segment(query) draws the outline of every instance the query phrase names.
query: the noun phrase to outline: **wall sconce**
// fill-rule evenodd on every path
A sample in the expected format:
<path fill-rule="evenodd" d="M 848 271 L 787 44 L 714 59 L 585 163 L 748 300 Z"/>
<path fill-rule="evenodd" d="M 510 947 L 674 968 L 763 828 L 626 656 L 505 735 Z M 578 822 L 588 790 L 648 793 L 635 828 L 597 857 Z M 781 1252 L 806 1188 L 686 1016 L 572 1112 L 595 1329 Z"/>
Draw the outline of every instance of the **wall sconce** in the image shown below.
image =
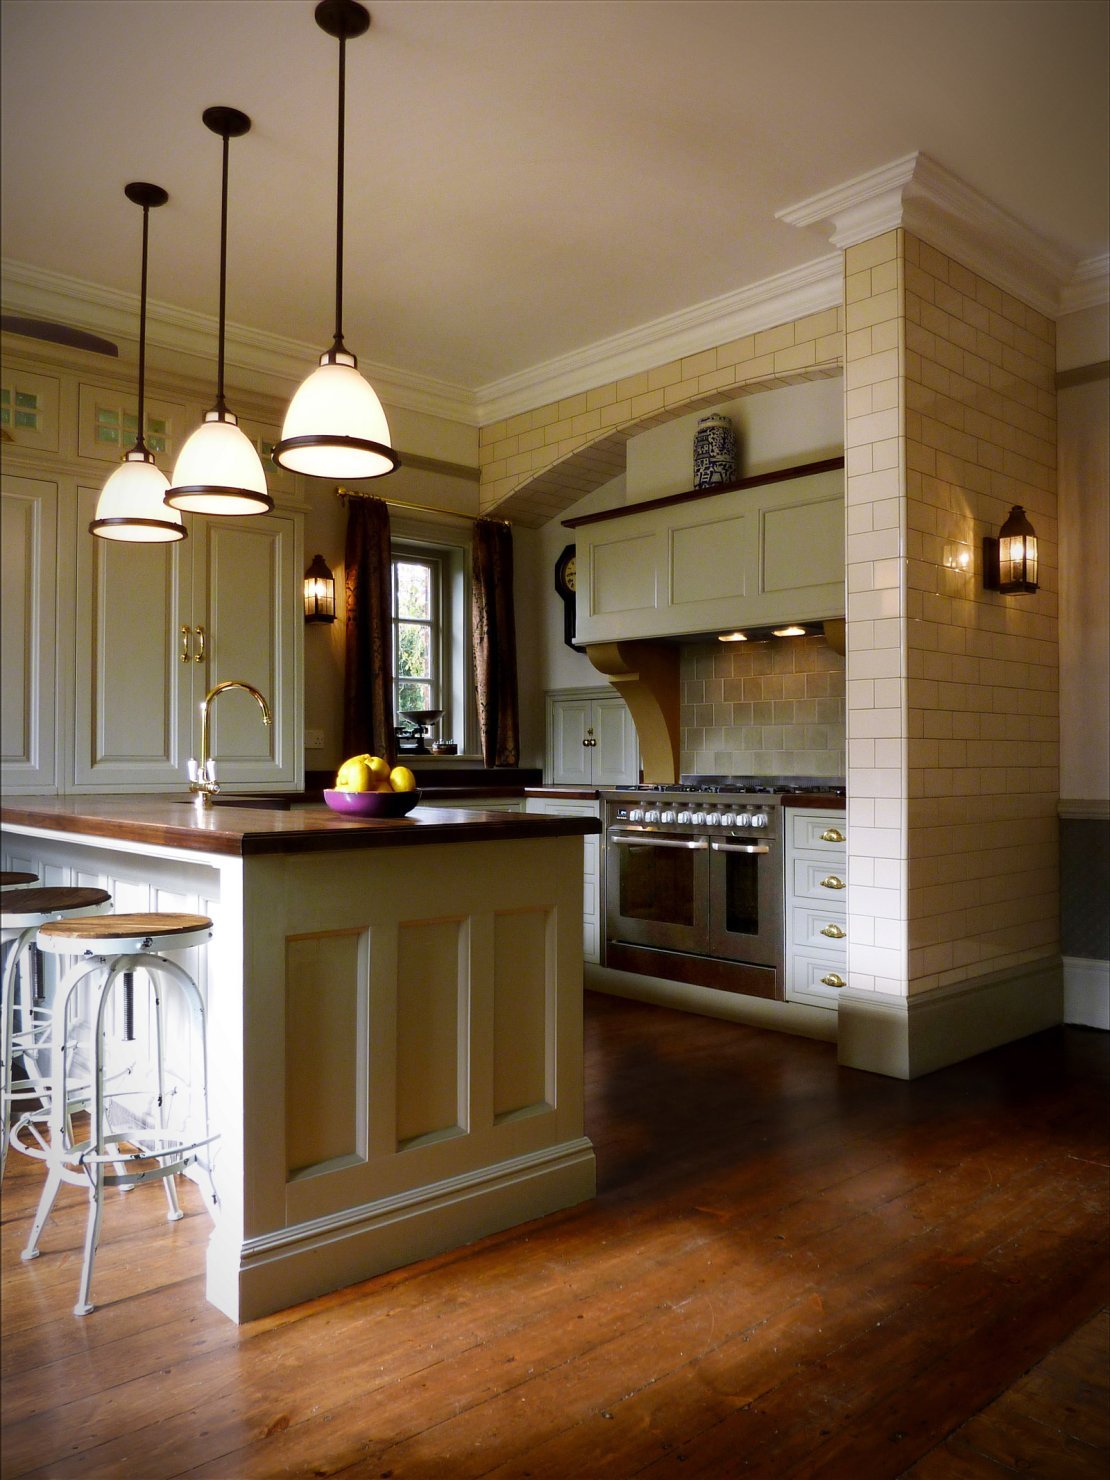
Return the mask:
<path fill-rule="evenodd" d="M 333 573 L 320 554 L 316 554 L 305 574 L 304 591 L 305 622 L 334 622 L 336 618 L 335 601 L 335 581 Z"/>
<path fill-rule="evenodd" d="M 1015 505 L 1000 530 L 999 538 L 983 537 L 984 572 L 983 577 L 984 589 L 1006 594 L 1038 591 L 1038 557 L 1037 538 L 1022 506 Z"/>

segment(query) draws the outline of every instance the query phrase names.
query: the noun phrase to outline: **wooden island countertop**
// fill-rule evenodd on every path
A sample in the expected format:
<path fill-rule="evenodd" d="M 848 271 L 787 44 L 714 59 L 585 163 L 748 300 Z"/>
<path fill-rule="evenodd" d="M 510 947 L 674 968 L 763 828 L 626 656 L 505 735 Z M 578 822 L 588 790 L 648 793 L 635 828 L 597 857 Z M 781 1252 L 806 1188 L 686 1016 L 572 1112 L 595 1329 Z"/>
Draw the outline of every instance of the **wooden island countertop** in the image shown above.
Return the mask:
<path fill-rule="evenodd" d="M 272 810 L 256 796 L 238 807 L 229 797 L 204 810 L 195 807 L 188 795 L 130 794 L 7 797 L 0 812 L 3 824 L 222 855 L 281 854 L 590 834 L 601 829 L 596 819 L 452 808 L 418 806 L 404 818 L 366 819 L 341 816 L 322 804 L 292 805 L 276 793 Z"/>

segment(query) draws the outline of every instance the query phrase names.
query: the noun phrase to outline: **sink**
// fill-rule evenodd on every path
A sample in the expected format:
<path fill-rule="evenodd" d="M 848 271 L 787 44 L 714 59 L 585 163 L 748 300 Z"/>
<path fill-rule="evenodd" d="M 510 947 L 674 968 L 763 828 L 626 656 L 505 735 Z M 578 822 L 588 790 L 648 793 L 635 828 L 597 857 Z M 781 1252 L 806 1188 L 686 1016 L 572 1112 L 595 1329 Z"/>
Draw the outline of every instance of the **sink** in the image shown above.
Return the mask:
<path fill-rule="evenodd" d="M 292 798 L 280 795 L 264 796 L 221 793 L 210 800 L 208 805 L 212 807 L 232 807 L 287 811 L 292 808 Z M 180 805 L 195 806 L 193 798 L 175 798 L 173 802 Z"/>

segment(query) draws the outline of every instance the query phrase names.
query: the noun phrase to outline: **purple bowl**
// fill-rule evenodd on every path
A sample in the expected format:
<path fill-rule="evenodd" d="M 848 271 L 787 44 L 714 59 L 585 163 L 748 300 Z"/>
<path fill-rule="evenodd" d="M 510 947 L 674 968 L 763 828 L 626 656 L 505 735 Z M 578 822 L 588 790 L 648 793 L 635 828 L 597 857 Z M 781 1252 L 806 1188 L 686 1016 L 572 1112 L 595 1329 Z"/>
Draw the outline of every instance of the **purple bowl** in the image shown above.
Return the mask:
<path fill-rule="evenodd" d="M 414 808 L 419 801 L 421 791 L 397 792 L 358 792 L 332 789 L 324 791 L 324 799 L 327 806 L 341 815 L 364 817 L 395 818 L 403 816 Z"/>

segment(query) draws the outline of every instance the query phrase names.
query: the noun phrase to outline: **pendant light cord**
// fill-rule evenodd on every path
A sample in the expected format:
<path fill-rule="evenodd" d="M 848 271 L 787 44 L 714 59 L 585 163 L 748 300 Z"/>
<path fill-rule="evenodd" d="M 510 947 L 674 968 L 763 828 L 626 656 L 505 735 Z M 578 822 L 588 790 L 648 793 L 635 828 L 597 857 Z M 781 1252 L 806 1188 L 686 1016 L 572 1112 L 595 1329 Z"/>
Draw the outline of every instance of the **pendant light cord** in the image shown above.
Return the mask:
<path fill-rule="evenodd" d="M 141 261 L 140 317 L 138 373 L 138 428 L 136 440 L 133 450 L 144 454 L 148 452 L 145 443 L 145 357 L 147 302 L 149 204 L 144 202 L 142 206 L 143 215 Z"/>
<path fill-rule="evenodd" d="M 222 187 L 221 210 L 219 318 L 218 341 L 217 396 L 215 409 L 222 418 L 227 412 L 224 389 L 225 359 L 226 279 L 229 153 L 229 134 L 225 132 L 222 139 Z"/>
<path fill-rule="evenodd" d="M 336 319 L 335 334 L 332 352 L 344 352 L 342 329 L 343 285 L 344 201 L 345 117 L 345 59 L 346 37 L 340 36 L 339 41 L 338 135 L 336 262 Z"/>

